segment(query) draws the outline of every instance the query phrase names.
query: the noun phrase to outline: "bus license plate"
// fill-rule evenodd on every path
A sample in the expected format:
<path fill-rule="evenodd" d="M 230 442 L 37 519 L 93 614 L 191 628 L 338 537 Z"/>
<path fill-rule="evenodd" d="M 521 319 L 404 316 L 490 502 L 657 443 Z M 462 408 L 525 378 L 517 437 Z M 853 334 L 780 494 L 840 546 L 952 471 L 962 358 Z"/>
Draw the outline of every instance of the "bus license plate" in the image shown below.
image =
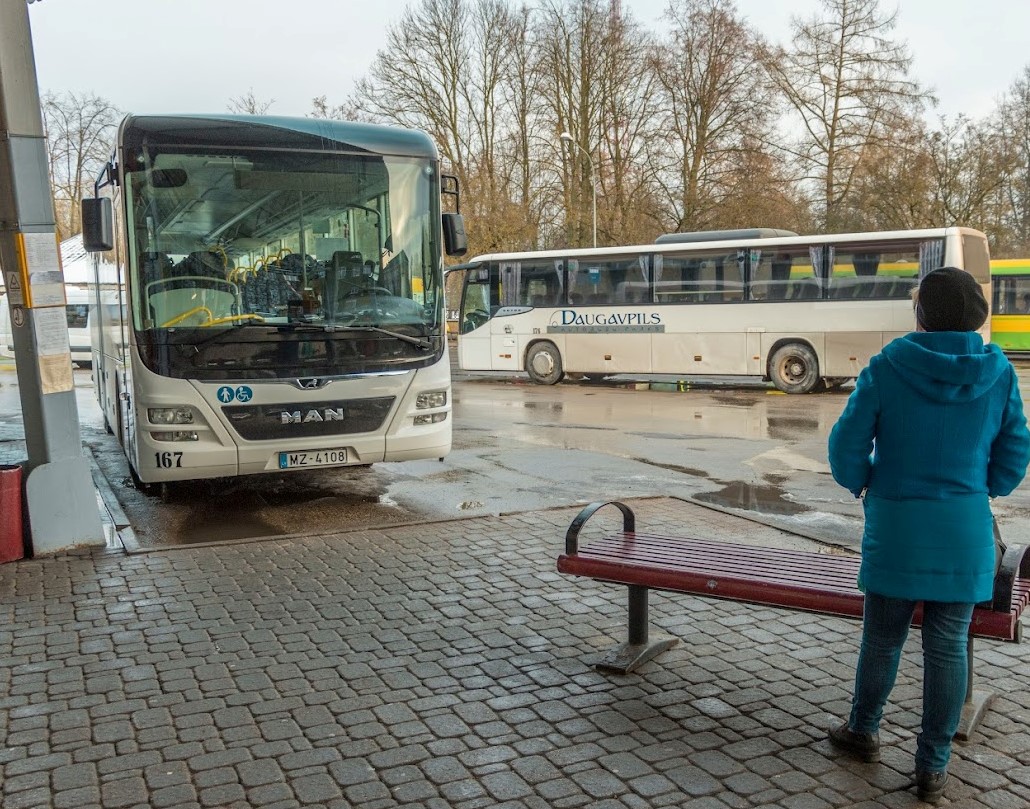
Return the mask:
<path fill-rule="evenodd" d="M 285 469 L 303 467 L 332 466 L 347 464 L 347 449 L 326 449 L 324 450 L 313 450 L 293 452 L 279 452 L 279 469 Z"/>

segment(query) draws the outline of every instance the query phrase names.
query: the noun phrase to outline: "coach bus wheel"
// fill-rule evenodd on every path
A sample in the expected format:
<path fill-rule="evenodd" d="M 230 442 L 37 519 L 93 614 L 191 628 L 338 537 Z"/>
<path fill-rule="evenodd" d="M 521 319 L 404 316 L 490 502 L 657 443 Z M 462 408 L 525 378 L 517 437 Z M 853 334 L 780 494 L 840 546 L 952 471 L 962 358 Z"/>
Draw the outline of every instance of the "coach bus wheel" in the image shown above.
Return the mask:
<path fill-rule="evenodd" d="M 531 379 L 538 384 L 553 385 L 561 381 L 564 377 L 564 373 L 560 353 L 552 343 L 546 342 L 537 342 L 529 349 L 526 361 L 526 369 Z"/>
<path fill-rule="evenodd" d="M 812 392 L 820 381 L 817 357 L 807 345 L 796 343 L 783 345 L 773 354 L 770 365 L 770 376 L 776 388 L 786 393 L 793 394 Z"/>

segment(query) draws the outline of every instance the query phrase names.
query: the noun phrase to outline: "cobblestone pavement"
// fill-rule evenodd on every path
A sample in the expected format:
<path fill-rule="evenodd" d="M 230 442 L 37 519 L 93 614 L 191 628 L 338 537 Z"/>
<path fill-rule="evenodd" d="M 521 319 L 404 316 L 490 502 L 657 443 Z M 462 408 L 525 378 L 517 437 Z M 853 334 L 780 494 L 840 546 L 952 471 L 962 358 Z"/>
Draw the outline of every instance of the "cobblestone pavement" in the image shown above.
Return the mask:
<path fill-rule="evenodd" d="M 4 809 L 35 807 L 299 807 L 588 807 L 787 808 L 916 806 L 910 779 L 920 696 L 916 647 L 910 645 L 882 734 L 886 747 L 882 764 L 856 764 L 837 755 L 824 740 L 825 728 L 847 710 L 859 629 L 855 622 L 679 596 L 652 595 L 653 621 L 684 641 L 629 676 L 602 676 L 587 664 L 624 632 L 624 588 L 559 576 L 553 568 L 572 509 L 136 555 L 100 551 L 0 565 L 0 766 Z M 951 806 L 1002 809 L 1030 806 L 1030 675 L 1025 647 L 979 641 L 976 664 L 979 683 L 1003 692 L 970 743 L 956 745 L 947 797 Z M 757 543 L 792 541 L 775 530 L 674 499 L 637 501 L 641 528 L 679 528 Z"/>

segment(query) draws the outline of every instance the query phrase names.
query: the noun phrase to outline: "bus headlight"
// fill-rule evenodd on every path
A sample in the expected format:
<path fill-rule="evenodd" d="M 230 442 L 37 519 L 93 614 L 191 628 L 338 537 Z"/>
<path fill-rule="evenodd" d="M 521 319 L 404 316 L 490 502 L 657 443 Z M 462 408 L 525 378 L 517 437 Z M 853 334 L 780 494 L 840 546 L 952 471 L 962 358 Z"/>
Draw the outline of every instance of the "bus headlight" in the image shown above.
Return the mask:
<path fill-rule="evenodd" d="M 423 425 L 442 422 L 446 419 L 448 414 L 445 412 L 437 412 L 439 413 L 426 414 L 422 414 L 414 416 L 414 425 Z"/>
<path fill-rule="evenodd" d="M 151 423 L 156 424 L 192 424 L 194 419 L 192 410 L 186 406 L 177 406 L 179 407 L 156 408 L 148 408 L 148 418 Z"/>
<path fill-rule="evenodd" d="M 444 407 L 447 403 L 447 391 L 431 391 L 418 394 L 416 400 L 416 409 L 426 409 Z"/>
<path fill-rule="evenodd" d="M 159 441 L 172 441 L 176 442 L 187 441 L 195 441 L 199 440 L 199 434 L 195 431 L 164 431 L 160 432 L 152 432 L 151 435 L 154 440 Z"/>

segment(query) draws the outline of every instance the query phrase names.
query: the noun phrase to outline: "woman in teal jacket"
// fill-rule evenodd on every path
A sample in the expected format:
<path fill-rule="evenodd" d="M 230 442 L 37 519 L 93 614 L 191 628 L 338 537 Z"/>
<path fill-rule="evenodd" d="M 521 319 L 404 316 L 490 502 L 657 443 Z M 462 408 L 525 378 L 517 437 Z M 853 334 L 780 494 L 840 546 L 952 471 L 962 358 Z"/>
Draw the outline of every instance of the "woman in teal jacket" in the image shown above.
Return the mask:
<path fill-rule="evenodd" d="M 996 559 L 989 498 L 1009 494 L 1023 479 L 1030 457 L 1030 439 L 1015 371 L 996 345 L 985 345 L 976 330 L 984 324 L 989 308 L 976 281 L 966 272 L 945 267 L 927 274 L 919 286 L 916 307 L 917 331 L 890 342 L 863 372 L 829 439 L 829 460 L 834 479 L 857 497 L 864 496 L 865 521 L 859 583 L 865 593 L 863 632 L 850 719 L 829 732 L 831 743 L 867 761 L 879 761 L 878 725 L 896 677 L 901 653 L 917 602 L 924 604 L 922 634 L 924 661 L 923 714 L 916 755 L 916 782 L 919 798 L 935 803 L 943 793 L 952 738 L 958 726 L 967 685 L 967 637 L 974 604 L 991 598 Z"/>

